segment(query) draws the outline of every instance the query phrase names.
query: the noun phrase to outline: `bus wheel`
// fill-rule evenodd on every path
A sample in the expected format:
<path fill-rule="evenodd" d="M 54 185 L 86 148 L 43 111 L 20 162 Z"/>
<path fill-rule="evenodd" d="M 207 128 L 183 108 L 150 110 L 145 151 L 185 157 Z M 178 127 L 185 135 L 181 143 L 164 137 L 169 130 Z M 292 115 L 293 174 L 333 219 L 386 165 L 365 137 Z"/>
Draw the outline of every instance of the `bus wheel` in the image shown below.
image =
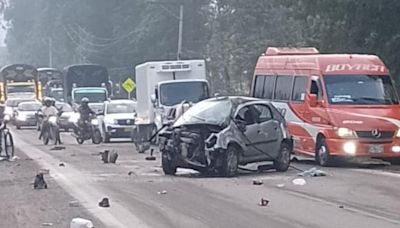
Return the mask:
<path fill-rule="evenodd" d="M 326 138 L 320 138 L 317 143 L 317 145 L 315 155 L 315 159 L 317 163 L 321 166 L 330 166 L 332 163 L 332 159 L 333 159 L 329 152 L 329 150 L 326 144 L 325 139 Z"/>

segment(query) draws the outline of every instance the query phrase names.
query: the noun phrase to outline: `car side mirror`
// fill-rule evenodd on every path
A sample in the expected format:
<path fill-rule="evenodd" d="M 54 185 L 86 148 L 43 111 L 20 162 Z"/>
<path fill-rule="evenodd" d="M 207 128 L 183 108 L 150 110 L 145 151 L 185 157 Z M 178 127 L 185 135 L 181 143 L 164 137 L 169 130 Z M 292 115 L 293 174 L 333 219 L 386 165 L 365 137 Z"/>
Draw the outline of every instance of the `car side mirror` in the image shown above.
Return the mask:
<path fill-rule="evenodd" d="M 310 106 L 311 107 L 317 107 L 318 103 L 317 96 L 316 94 L 309 94 L 308 98 Z"/>
<path fill-rule="evenodd" d="M 243 132 L 245 132 L 247 127 L 246 126 L 246 122 L 240 119 L 236 119 L 235 121 L 239 130 Z"/>
<path fill-rule="evenodd" d="M 151 94 L 150 99 L 154 106 L 156 103 L 157 99 L 155 94 Z"/>

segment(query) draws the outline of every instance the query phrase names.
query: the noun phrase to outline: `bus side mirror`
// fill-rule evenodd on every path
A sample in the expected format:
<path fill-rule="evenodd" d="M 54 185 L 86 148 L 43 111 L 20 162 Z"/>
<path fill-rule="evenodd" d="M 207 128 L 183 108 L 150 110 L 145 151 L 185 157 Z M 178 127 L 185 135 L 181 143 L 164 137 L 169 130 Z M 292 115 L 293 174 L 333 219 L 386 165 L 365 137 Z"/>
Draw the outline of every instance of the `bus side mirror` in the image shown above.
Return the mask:
<path fill-rule="evenodd" d="M 317 95 L 315 94 L 309 94 L 308 98 L 310 106 L 311 107 L 316 107 L 318 104 Z"/>

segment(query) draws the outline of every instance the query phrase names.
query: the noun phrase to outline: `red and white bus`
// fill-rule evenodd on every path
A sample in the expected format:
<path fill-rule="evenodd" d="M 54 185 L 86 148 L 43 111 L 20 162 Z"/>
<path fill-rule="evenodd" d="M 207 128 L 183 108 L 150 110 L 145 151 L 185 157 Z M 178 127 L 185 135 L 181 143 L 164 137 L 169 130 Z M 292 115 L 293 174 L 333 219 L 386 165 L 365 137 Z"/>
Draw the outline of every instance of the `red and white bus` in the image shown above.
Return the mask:
<path fill-rule="evenodd" d="M 388 70 L 379 57 L 372 55 L 344 54 L 320 54 L 316 48 L 276 48 L 270 47 L 258 60 L 255 71 L 251 92 L 252 96 L 269 100 L 284 114 L 294 141 L 294 150 L 295 154 L 314 156 L 316 161 L 323 166 L 331 164 L 334 157 L 341 156 L 354 156 L 383 158 L 400 157 L 400 108 L 398 96 Z"/>

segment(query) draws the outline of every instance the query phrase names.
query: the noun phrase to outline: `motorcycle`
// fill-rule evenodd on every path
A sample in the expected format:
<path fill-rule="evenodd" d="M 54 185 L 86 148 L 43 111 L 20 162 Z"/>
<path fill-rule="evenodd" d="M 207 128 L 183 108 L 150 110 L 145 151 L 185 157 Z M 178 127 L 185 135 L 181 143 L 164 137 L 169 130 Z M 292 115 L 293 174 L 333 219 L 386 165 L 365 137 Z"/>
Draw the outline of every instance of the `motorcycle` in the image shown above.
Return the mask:
<path fill-rule="evenodd" d="M 102 138 L 101 133 L 99 127 L 99 123 L 96 117 L 92 117 L 89 121 L 87 120 L 83 123 L 79 124 L 78 125 L 79 121 L 74 122 L 75 127 L 75 131 L 73 135 L 75 137 L 78 144 L 83 144 L 84 141 L 91 139 L 93 144 L 99 144 L 102 142 Z"/>
<path fill-rule="evenodd" d="M 59 142 L 60 142 L 60 136 L 58 122 L 58 116 L 50 116 L 47 121 L 45 120 L 42 121 L 46 121 L 45 125 L 45 129 L 43 130 L 42 139 L 44 145 L 48 145 L 50 141 L 55 145 Z"/>

